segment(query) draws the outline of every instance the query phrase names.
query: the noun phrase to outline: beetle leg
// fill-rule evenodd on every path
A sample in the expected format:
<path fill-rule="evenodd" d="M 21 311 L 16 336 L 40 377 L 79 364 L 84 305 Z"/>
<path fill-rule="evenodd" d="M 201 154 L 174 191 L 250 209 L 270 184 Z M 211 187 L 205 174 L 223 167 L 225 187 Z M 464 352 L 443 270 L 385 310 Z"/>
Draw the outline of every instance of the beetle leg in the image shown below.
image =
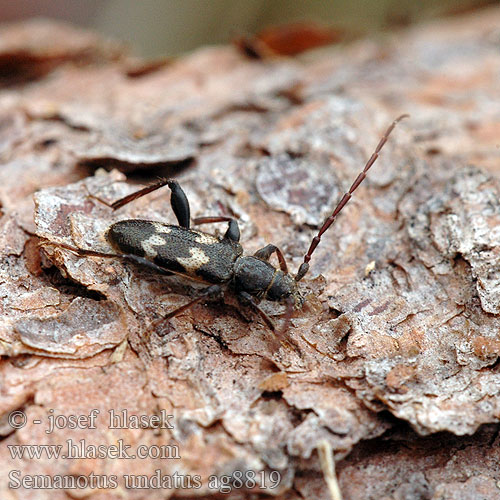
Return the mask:
<path fill-rule="evenodd" d="M 216 216 L 212 217 L 199 217 L 194 219 L 193 222 L 195 225 L 207 223 L 228 222 L 228 228 L 224 236 L 225 239 L 229 239 L 238 242 L 240 238 L 240 233 L 238 224 L 236 220 L 230 217 L 220 216 Z"/>
<path fill-rule="evenodd" d="M 117 256 L 124 258 L 124 259 L 148 268 L 152 270 L 165 276 L 171 276 L 175 274 L 142 257 L 132 254 L 121 254 Z"/>
<path fill-rule="evenodd" d="M 272 319 L 268 316 L 266 312 L 261 309 L 258 304 L 254 297 L 247 293 L 248 292 L 240 291 L 237 296 L 240 301 L 243 305 L 250 306 L 257 312 L 268 327 L 271 331 L 273 338 L 273 342 L 272 349 L 275 353 L 279 347 L 281 345 L 287 349 L 294 349 L 282 336 L 283 332 L 278 332 L 274 323 Z"/>
<path fill-rule="evenodd" d="M 288 296 L 285 303 L 286 307 L 283 324 L 280 330 L 279 335 L 280 337 L 284 337 L 289 329 L 290 323 L 293 313 L 294 306 L 294 302 L 293 298 L 289 297 Z"/>
<path fill-rule="evenodd" d="M 179 226 L 189 229 L 190 225 L 190 208 L 188 199 L 183 190 L 177 181 L 168 179 L 161 179 L 158 181 L 111 203 L 109 203 L 95 196 L 91 195 L 90 196 L 95 199 L 115 210 L 139 198 L 157 190 L 166 185 L 171 189 L 171 206 L 179 224 Z"/>
<path fill-rule="evenodd" d="M 47 241 L 42 243 L 42 247 L 48 245 L 63 248 L 70 251 L 79 256 L 93 256 L 107 258 L 118 258 L 126 260 L 148 267 L 158 273 L 165 275 L 170 275 L 175 274 L 169 271 L 142 257 L 132 254 L 117 254 L 101 252 L 73 247 L 64 243 Z"/>
<path fill-rule="evenodd" d="M 209 298 L 214 298 L 220 295 L 222 291 L 222 287 L 219 285 L 211 285 L 203 290 L 200 295 L 195 299 L 171 311 L 164 316 L 160 319 L 154 322 L 154 327 L 155 327 L 164 320 L 169 319 L 178 315 L 194 305 L 200 302 Z"/>
<path fill-rule="evenodd" d="M 181 187 L 177 181 L 172 181 L 168 180 L 167 182 L 169 187 L 171 191 L 171 204 L 172 208 L 180 226 L 189 229 L 190 225 L 190 208 L 188 199 L 186 195 Z"/>
<path fill-rule="evenodd" d="M 133 201 L 158 189 L 164 186 L 168 183 L 168 179 L 159 179 L 157 182 L 143 188 L 113 202 L 114 203 L 110 203 L 90 193 L 89 192 L 89 197 L 93 198 L 102 203 L 115 210 Z"/>
<path fill-rule="evenodd" d="M 287 266 L 286 261 L 283 254 L 279 248 L 272 244 L 268 244 L 268 245 L 262 248 L 255 252 L 254 256 L 263 260 L 268 261 L 270 257 L 273 253 L 276 253 L 279 262 L 280 268 L 284 273 L 288 273 L 288 269 Z"/>
<path fill-rule="evenodd" d="M 243 305 L 250 306 L 255 309 L 266 324 L 270 329 L 272 333 L 274 342 L 273 350 L 277 350 L 280 345 L 289 350 L 294 350 L 301 356 L 300 348 L 290 339 L 290 341 L 285 338 L 293 311 L 293 302 L 287 301 L 287 307 L 283 326 L 278 331 L 273 321 L 259 306 L 255 298 L 246 292 L 240 291 L 237 296 L 240 301 Z"/>
<path fill-rule="evenodd" d="M 251 295 L 244 291 L 240 291 L 238 294 L 238 298 L 242 304 L 246 306 L 250 306 L 256 310 L 266 324 L 272 331 L 274 333 L 276 329 L 275 325 L 271 318 L 260 308 L 256 300 Z"/>

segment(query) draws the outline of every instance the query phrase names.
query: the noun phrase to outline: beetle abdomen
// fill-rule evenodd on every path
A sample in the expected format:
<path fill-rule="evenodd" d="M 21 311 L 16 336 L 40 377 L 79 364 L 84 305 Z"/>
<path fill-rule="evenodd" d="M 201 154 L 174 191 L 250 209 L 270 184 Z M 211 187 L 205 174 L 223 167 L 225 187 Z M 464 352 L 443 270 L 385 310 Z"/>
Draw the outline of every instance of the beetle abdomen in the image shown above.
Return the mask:
<path fill-rule="evenodd" d="M 239 243 L 226 239 L 219 239 L 215 236 L 173 225 L 169 225 L 157 222 L 140 220 L 123 220 L 111 225 L 106 234 L 106 238 L 113 247 L 121 253 L 138 255 L 156 264 L 166 270 L 210 283 L 223 283 L 232 279 L 234 260 L 243 253 Z"/>

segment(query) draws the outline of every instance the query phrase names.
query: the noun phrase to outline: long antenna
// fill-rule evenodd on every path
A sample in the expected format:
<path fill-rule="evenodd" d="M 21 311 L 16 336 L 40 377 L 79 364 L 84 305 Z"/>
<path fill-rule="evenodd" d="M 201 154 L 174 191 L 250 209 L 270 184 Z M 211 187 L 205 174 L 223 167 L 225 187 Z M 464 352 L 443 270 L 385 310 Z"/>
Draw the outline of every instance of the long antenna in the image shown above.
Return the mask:
<path fill-rule="evenodd" d="M 403 114 L 393 121 L 379 142 L 375 150 L 367 162 L 363 170 L 359 174 L 353 183 L 348 192 L 344 194 L 340 201 L 333 211 L 331 215 L 327 218 L 317 234 L 312 240 L 308 251 L 304 257 L 304 260 L 299 269 L 295 278 L 296 281 L 301 280 L 309 270 L 309 262 L 313 253 L 320 242 L 322 236 L 330 227 L 335 221 L 337 216 L 342 210 L 350 199 L 353 193 L 359 186 L 366 177 L 367 172 L 377 159 L 381 150 L 387 141 L 388 138 L 398 122 L 410 115 L 406 114 Z"/>

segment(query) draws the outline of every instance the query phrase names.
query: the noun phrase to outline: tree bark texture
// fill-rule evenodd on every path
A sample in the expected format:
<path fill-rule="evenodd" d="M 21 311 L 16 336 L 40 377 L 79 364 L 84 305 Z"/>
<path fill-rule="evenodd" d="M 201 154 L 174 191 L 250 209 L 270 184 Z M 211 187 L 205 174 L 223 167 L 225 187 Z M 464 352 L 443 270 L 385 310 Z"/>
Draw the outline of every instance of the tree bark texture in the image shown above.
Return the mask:
<path fill-rule="evenodd" d="M 2 442 L 0 462 L 3 471 L 83 477 L 92 473 L 118 477 L 118 487 L 105 489 L 11 489 L 7 472 L 0 479 L 1 498 L 69 499 L 219 498 L 219 491 L 208 486 L 209 475 L 228 476 L 237 471 L 260 471 L 253 498 L 320 499 L 329 498 L 315 447 L 325 439 L 336 455 L 338 482 L 345 499 L 499 499 L 500 336 L 500 9 L 494 8 L 473 15 L 422 25 L 383 40 L 365 40 L 295 58 L 252 60 L 232 47 L 203 48 L 184 58 L 150 66 L 129 57 L 117 44 L 53 23 L 36 21 L 0 30 L 0 202 L 1 380 L 0 403 Z M 200 294 L 199 285 L 120 260 L 76 255 L 57 243 L 100 252 L 112 252 L 102 234 L 114 220 L 140 218 L 175 223 L 167 192 L 159 191 L 113 212 L 105 205 L 162 176 L 177 178 L 189 197 L 193 216 L 229 215 L 239 220 L 245 252 L 251 253 L 271 242 L 281 247 L 294 273 L 319 226 L 362 167 L 389 123 L 403 112 L 412 115 L 395 129 L 368 177 L 315 252 L 302 287 L 305 307 L 294 312 L 287 335 L 294 348 L 274 348 L 272 334 L 256 313 L 240 306 L 228 290 L 223 299 L 198 304 L 168 321 L 160 318 Z M 178 444 L 180 459 L 115 459 L 89 456 L 74 460 L 13 458 L 7 445 L 66 444 L 69 440 L 108 447 L 122 441 L 133 448 Z M 155 475 L 159 469 L 162 476 L 201 476 L 201 488 L 126 489 L 121 478 L 127 474 Z M 173 415 L 173 428 L 110 429 L 108 410 L 135 415 Z M 62 427 L 46 433 L 49 415 L 88 415 L 93 408 L 100 411 L 95 429 Z M 263 301 L 262 307 L 280 326 L 285 307 Z M 7 418 L 12 411 L 25 412 L 27 424 L 16 430 Z M 251 492 L 235 482 L 227 498 L 248 498 Z M 258 481 L 277 470 L 281 478 L 276 489 Z M 208 225 L 202 229 L 215 234 L 221 227 Z"/>

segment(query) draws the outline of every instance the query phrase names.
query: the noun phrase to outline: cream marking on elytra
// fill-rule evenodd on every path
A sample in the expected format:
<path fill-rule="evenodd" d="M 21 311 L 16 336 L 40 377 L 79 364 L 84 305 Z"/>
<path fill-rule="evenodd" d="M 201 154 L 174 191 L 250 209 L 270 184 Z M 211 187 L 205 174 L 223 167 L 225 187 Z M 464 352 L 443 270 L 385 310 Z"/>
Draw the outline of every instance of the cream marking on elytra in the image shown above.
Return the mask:
<path fill-rule="evenodd" d="M 158 254 L 154 246 L 162 246 L 166 245 L 166 240 L 157 234 L 152 234 L 148 239 L 141 242 L 142 247 L 145 253 L 148 258 L 155 258 Z"/>
<path fill-rule="evenodd" d="M 198 243 L 202 244 L 211 245 L 215 244 L 220 243 L 218 239 L 213 236 L 206 234 L 197 232 L 197 236 L 195 237 L 195 241 Z"/>
<path fill-rule="evenodd" d="M 176 260 L 188 271 L 194 272 L 198 269 L 203 265 L 208 263 L 210 259 L 209 258 L 202 249 L 196 248 L 194 247 L 189 250 L 191 257 L 177 257 Z"/>
<path fill-rule="evenodd" d="M 152 224 L 155 229 L 158 233 L 169 234 L 171 231 L 171 229 L 164 224 L 157 222 L 152 222 Z"/>

